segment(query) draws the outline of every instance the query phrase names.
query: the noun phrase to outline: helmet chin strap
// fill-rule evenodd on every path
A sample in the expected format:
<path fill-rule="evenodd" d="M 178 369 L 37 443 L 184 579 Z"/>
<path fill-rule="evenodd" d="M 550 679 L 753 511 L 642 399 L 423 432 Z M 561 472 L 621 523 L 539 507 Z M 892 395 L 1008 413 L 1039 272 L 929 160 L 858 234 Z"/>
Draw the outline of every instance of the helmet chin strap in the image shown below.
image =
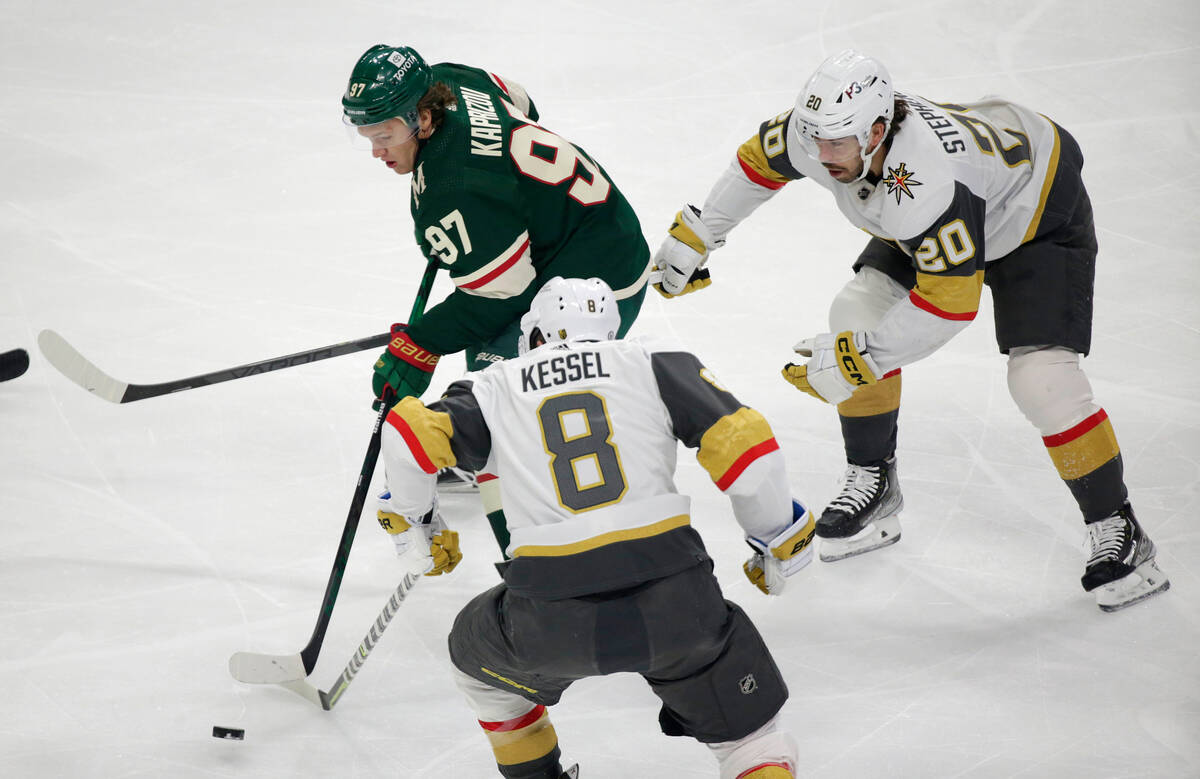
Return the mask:
<path fill-rule="evenodd" d="M 869 152 L 865 151 L 865 145 L 860 143 L 860 157 L 863 163 L 862 171 L 854 180 L 847 183 L 855 184 L 867 177 L 870 171 L 875 153 L 879 151 L 883 142 L 882 140 Z"/>
<path fill-rule="evenodd" d="M 875 161 L 875 155 L 877 151 L 883 148 L 883 140 L 887 138 L 889 128 L 893 126 L 891 121 L 883 122 L 883 133 L 874 149 L 866 152 L 866 143 L 864 143 L 862 138 L 857 139 L 859 148 L 858 156 L 863 158 L 863 172 L 858 174 L 858 178 L 854 179 L 850 184 L 856 184 L 866 178 L 866 174 L 871 173 L 871 163 Z M 876 122 L 866 129 L 866 142 L 870 143 L 871 137 L 871 132 L 879 122 Z"/>

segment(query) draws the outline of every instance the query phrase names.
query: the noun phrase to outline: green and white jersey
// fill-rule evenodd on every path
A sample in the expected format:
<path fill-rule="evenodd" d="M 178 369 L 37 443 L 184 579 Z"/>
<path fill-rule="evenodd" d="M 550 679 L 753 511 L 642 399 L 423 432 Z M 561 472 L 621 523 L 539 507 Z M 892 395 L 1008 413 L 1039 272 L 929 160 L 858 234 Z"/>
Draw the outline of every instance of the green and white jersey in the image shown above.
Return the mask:
<path fill-rule="evenodd" d="M 431 308 L 409 330 L 410 338 L 428 350 L 445 355 L 488 342 L 523 315 L 536 291 L 549 277 L 598 277 L 610 284 L 619 300 L 636 294 L 645 286 L 651 258 L 634 211 L 600 165 L 578 147 L 536 123 L 537 113 L 523 91 L 482 70 L 446 63 L 433 66 L 433 78 L 453 89 L 457 103 L 430 139 L 424 141 L 411 176 L 411 210 L 417 242 L 427 256 L 436 257 L 448 270 L 457 289 L 447 299 Z"/>

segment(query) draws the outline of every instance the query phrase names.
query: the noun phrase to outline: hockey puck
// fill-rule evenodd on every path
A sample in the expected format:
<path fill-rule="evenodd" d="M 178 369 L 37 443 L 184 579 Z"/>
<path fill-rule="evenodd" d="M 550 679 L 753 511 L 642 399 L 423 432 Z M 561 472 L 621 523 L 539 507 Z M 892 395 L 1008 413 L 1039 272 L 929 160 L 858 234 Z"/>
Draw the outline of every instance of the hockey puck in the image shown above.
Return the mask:
<path fill-rule="evenodd" d="M 19 348 L 0 354 L 0 382 L 16 378 L 25 373 L 30 363 L 28 352 Z"/>
<path fill-rule="evenodd" d="M 244 740 L 245 729 L 233 728 L 228 728 L 214 725 L 212 731 L 213 738 L 218 738 L 232 740 Z"/>

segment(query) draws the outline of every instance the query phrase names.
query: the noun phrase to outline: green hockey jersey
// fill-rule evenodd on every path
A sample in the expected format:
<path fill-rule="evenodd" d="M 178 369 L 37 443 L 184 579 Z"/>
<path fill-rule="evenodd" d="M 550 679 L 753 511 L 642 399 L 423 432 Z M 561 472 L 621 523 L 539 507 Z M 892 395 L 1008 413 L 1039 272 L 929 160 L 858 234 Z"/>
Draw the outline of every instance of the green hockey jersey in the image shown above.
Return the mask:
<path fill-rule="evenodd" d="M 639 293 L 648 278 L 650 254 L 634 211 L 601 166 L 577 146 L 537 124 L 537 112 L 523 91 L 482 70 L 445 63 L 432 66 L 433 78 L 452 88 L 457 101 L 433 136 L 422 143 L 411 177 L 411 210 L 417 242 L 425 255 L 439 259 L 457 288 L 447 299 L 429 309 L 409 330 L 410 338 L 433 353 L 448 354 L 485 343 L 520 319 L 543 282 L 553 276 L 601 278 L 611 286 L 620 300 Z"/>

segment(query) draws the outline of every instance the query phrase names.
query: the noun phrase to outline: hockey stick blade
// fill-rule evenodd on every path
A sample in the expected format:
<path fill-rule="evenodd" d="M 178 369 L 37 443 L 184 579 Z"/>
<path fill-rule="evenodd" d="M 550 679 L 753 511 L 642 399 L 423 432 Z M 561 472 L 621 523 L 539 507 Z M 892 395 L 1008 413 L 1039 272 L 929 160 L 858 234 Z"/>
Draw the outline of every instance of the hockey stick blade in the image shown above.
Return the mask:
<path fill-rule="evenodd" d="M 249 684 L 277 684 L 295 693 L 326 710 L 331 710 L 346 690 L 378 642 L 400 606 L 420 578 L 418 574 L 408 573 L 404 577 L 379 614 L 338 678 L 328 691 L 318 689 L 309 682 L 301 655 L 272 655 L 244 652 L 233 653 L 229 661 L 230 674 L 238 681 Z"/>
<path fill-rule="evenodd" d="M 386 345 L 390 339 L 389 332 L 248 364 L 172 381 L 152 384 L 137 384 L 117 380 L 92 363 L 55 331 L 47 329 L 38 334 L 38 346 L 49 363 L 67 378 L 92 394 L 113 403 L 127 403 L 305 364 Z"/>
<path fill-rule="evenodd" d="M 234 679 L 247 684 L 282 684 L 289 681 L 304 679 L 307 675 L 300 654 L 286 655 L 273 655 L 245 652 L 236 652 L 229 658 L 229 670 Z"/>
<path fill-rule="evenodd" d="M 110 402 L 120 403 L 128 387 L 127 383 L 117 381 L 91 363 L 55 331 L 43 329 L 38 336 L 38 346 L 49 363 L 70 380 L 88 391 Z"/>

